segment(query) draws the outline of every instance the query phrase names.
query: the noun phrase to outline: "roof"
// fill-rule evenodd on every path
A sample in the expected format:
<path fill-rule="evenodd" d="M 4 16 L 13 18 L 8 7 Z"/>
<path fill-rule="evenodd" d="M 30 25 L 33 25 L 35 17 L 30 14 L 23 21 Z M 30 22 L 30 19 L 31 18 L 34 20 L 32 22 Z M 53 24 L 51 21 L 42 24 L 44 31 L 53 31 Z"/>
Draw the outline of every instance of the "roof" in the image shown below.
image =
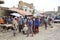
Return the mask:
<path fill-rule="evenodd" d="M 56 14 L 58 12 L 56 11 L 47 11 L 44 13 L 49 14 Z"/>
<path fill-rule="evenodd" d="M 6 10 L 10 8 L 5 7 L 1 7 L 0 5 L 0 9 Z"/>
<path fill-rule="evenodd" d="M 24 16 L 27 15 L 32 15 L 32 13 L 21 10 L 20 10 L 16 8 L 9 8 L 9 10 L 14 11 L 15 11 L 20 14 Z"/>
<path fill-rule="evenodd" d="M 3 4 L 5 2 L 1 0 L 0 0 L 0 4 Z"/>

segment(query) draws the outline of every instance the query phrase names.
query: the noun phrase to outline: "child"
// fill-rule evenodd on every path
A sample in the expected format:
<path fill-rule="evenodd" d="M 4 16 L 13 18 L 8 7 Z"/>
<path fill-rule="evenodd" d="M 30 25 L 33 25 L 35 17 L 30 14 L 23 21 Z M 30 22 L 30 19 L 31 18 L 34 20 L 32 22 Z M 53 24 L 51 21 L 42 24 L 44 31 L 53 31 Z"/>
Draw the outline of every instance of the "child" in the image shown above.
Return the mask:
<path fill-rule="evenodd" d="M 28 30 L 28 28 L 26 24 L 24 25 L 25 27 L 23 29 L 23 33 L 26 34 Z"/>
<path fill-rule="evenodd" d="M 14 27 L 13 32 L 13 36 L 16 36 L 16 29 Z"/>

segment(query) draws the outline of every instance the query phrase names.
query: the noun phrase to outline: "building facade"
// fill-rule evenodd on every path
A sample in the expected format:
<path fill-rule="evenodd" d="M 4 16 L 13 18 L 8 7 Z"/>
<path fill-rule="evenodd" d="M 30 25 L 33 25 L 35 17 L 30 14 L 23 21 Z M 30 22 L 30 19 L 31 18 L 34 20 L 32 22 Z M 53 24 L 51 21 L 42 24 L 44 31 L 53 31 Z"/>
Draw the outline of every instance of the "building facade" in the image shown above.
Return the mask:
<path fill-rule="evenodd" d="M 60 12 L 60 6 L 58 6 L 58 12 Z"/>
<path fill-rule="evenodd" d="M 60 15 L 60 6 L 58 6 L 58 9 L 57 14 Z"/>
<path fill-rule="evenodd" d="M 18 9 L 23 10 L 28 12 L 33 13 L 33 9 L 34 9 L 33 3 L 30 4 L 22 1 L 19 1 L 18 8 Z"/>
<path fill-rule="evenodd" d="M 0 5 L 0 17 L 3 16 L 10 16 L 10 13 L 13 13 L 13 11 L 7 10 L 10 8 L 2 7 Z"/>

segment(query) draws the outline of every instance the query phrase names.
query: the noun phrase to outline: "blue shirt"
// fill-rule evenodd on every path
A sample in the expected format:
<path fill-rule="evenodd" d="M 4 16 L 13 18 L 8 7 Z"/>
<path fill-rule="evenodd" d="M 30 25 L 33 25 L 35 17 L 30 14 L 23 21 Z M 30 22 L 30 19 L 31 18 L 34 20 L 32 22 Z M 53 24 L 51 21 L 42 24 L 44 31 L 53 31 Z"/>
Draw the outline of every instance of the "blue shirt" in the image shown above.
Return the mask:
<path fill-rule="evenodd" d="M 32 20 L 28 20 L 28 26 L 30 26 L 34 23 L 33 22 Z"/>
<path fill-rule="evenodd" d="M 23 21 L 23 19 L 21 18 L 18 19 L 18 24 L 21 25 L 22 25 Z"/>
<path fill-rule="evenodd" d="M 34 24 L 35 25 L 40 25 L 40 21 L 37 19 L 35 19 Z"/>

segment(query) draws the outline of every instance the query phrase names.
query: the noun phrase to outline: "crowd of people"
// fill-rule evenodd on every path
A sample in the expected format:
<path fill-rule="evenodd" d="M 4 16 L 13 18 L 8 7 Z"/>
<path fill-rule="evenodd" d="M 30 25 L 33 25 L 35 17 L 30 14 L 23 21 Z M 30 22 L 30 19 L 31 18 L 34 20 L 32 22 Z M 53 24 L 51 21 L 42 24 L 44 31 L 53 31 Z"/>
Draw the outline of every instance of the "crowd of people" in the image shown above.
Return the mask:
<path fill-rule="evenodd" d="M 12 28 L 10 27 L 5 29 L 9 30 L 10 28 L 14 31 L 13 32 L 14 36 L 15 36 L 17 29 L 19 33 L 22 32 L 22 33 L 27 35 L 28 37 L 30 33 L 31 34 L 33 34 L 30 36 L 34 36 L 32 35 L 35 34 L 39 33 L 39 27 L 44 25 L 45 26 L 45 30 L 47 30 L 48 25 L 52 26 L 50 27 L 53 28 L 53 25 L 52 25 L 54 22 L 54 18 L 50 16 L 37 17 L 29 17 L 25 18 L 24 16 L 22 19 L 22 16 L 18 17 L 16 17 L 4 16 L 5 17 L 1 17 L 0 20 L 0 24 L 12 24 L 13 25 Z M 4 29 L 4 28 L 3 27 L 3 29 Z"/>

